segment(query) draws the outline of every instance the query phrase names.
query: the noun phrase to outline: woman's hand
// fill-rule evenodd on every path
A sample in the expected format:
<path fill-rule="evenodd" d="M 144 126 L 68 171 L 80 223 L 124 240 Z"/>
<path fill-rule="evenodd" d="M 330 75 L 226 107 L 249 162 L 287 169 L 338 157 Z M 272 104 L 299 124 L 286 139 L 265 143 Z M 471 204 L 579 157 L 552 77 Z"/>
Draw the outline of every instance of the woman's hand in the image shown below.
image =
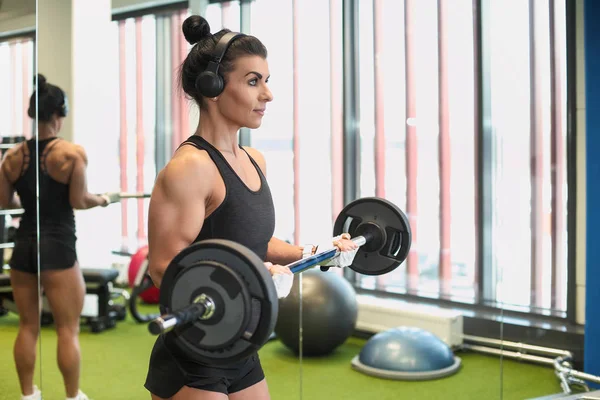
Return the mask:
<path fill-rule="evenodd" d="M 293 274 L 289 268 L 284 266 L 278 265 L 274 265 L 268 261 L 264 263 L 265 266 L 271 274 L 274 282 L 278 298 L 283 298 L 287 297 L 291 290 L 293 283 Z"/>
<path fill-rule="evenodd" d="M 317 251 L 318 252 L 326 251 L 333 247 L 337 248 L 340 252 L 337 256 L 321 264 L 321 270 L 325 272 L 331 267 L 346 267 L 352 265 L 355 256 L 358 250 L 359 246 L 352 241 L 350 234 L 344 233 L 333 239 L 333 244 L 331 245 L 326 244 L 318 246 Z"/>
<path fill-rule="evenodd" d="M 359 246 L 351 240 L 351 236 L 347 233 L 343 233 L 337 241 L 334 237 L 333 245 L 338 248 L 340 252 L 349 252 L 355 250 L 359 248 Z"/>
<path fill-rule="evenodd" d="M 272 276 L 276 274 L 285 274 L 292 275 L 292 274 L 291 270 L 287 267 L 280 265 L 275 265 L 269 262 L 265 262 L 264 264 L 265 266 L 271 274 Z"/>

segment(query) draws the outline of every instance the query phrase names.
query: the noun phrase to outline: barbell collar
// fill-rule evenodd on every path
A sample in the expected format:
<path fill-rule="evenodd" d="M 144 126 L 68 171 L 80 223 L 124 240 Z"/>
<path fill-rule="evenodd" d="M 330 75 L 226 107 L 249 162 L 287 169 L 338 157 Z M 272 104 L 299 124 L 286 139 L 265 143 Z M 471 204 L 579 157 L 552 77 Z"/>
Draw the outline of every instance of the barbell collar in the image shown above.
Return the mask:
<path fill-rule="evenodd" d="M 205 320 L 210 319 L 213 315 L 215 311 L 215 303 L 210 297 L 204 294 L 201 294 L 189 305 L 179 310 L 173 311 L 172 313 L 163 315 L 155 319 L 149 323 L 148 328 L 151 334 L 156 335 L 167 333 L 177 326 L 200 319 Z"/>

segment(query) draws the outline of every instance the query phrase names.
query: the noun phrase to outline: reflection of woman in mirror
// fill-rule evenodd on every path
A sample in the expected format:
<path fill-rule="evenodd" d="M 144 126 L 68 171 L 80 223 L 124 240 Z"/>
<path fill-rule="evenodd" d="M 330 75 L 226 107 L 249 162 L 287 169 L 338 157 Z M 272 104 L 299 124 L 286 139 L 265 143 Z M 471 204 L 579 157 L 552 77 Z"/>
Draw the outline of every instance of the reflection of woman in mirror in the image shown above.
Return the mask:
<path fill-rule="evenodd" d="M 238 145 L 237 131 L 242 127 L 254 129 L 260 127 L 267 104 L 274 99 L 268 86 L 269 74 L 266 48 L 256 37 L 242 35 L 234 39 L 223 30 L 213 35 L 205 18 L 195 15 L 185 19 L 182 27 L 185 38 L 193 46 L 181 68 L 181 83 L 183 90 L 200 106 L 200 118 L 197 131 L 178 148 L 173 157 L 157 177 L 150 202 L 148 230 L 149 272 L 155 285 L 160 287 L 165 270 L 174 257 L 193 242 L 214 238 L 228 239 L 243 244 L 265 261 L 265 267 L 274 275 L 279 274 L 285 278 L 292 277 L 290 269 L 278 264 L 288 264 L 314 252 L 315 246 L 295 246 L 273 237 L 275 222 L 275 211 L 266 177 L 265 159 L 259 151 Z M 151 392 L 153 399 L 196 400 L 221 399 L 246 400 L 262 400 L 271 398 L 258 354 L 223 367 L 203 364 L 191 359 L 172 343 L 173 335 L 159 335 L 152 351 L 145 387 Z M 202 74 L 213 57 L 215 49 L 226 49 L 218 70 L 225 82 L 224 88 L 216 90 Z M 342 251 L 353 251 L 357 247 L 348 239 L 341 239 L 335 244 Z"/>
<path fill-rule="evenodd" d="M 57 356 L 59 369 L 63 375 L 67 398 L 84 400 L 88 397 L 79 390 L 80 352 L 78 339 L 80 318 L 85 292 L 85 285 L 77 260 L 74 209 L 86 209 L 110 203 L 107 197 L 88 193 L 86 182 L 86 154 L 82 148 L 57 137 L 68 112 L 67 96 L 59 87 L 49 84 L 43 75 L 38 75 L 37 89 L 38 99 L 37 117 L 38 121 L 39 177 L 39 261 L 40 282 L 51 309 L 58 338 Z M 12 289 L 19 316 L 19 330 L 14 346 L 14 358 L 24 399 L 41 399 L 41 393 L 33 384 L 39 326 L 38 267 L 36 180 L 36 137 L 7 150 L 0 168 L 0 207 L 7 208 L 22 207 L 24 211 L 15 236 L 15 244 L 9 265 Z M 36 92 L 31 95 L 28 116 L 36 119 Z"/>

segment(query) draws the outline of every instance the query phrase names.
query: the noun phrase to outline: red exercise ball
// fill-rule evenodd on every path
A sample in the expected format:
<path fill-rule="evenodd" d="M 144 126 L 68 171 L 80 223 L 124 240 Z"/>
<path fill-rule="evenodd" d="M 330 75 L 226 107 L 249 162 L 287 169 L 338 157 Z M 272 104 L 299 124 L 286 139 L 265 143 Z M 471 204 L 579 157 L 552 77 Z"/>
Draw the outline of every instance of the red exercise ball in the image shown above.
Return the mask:
<path fill-rule="evenodd" d="M 128 273 L 129 287 L 133 287 L 135 282 L 138 271 L 142 268 L 146 269 L 148 261 L 147 257 L 148 253 L 148 246 L 144 246 L 139 248 L 137 252 L 132 256 L 129 266 Z M 159 289 L 154 285 L 140 294 L 141 299 L 146 303 L 151 304 L 159 304 Z"/>

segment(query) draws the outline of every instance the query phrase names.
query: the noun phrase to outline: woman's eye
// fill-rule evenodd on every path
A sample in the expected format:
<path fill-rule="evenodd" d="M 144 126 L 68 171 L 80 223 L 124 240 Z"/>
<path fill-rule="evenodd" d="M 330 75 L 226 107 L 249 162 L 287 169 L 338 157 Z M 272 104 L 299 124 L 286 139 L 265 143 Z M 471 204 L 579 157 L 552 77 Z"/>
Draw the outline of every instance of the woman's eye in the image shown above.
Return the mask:
<path fill-rule="evenodd" d="M 255 77 L 254 79 L 250 80 L 249 83 L 252 86 L 256 86 L 256 85 L 258 81 Z"/>

